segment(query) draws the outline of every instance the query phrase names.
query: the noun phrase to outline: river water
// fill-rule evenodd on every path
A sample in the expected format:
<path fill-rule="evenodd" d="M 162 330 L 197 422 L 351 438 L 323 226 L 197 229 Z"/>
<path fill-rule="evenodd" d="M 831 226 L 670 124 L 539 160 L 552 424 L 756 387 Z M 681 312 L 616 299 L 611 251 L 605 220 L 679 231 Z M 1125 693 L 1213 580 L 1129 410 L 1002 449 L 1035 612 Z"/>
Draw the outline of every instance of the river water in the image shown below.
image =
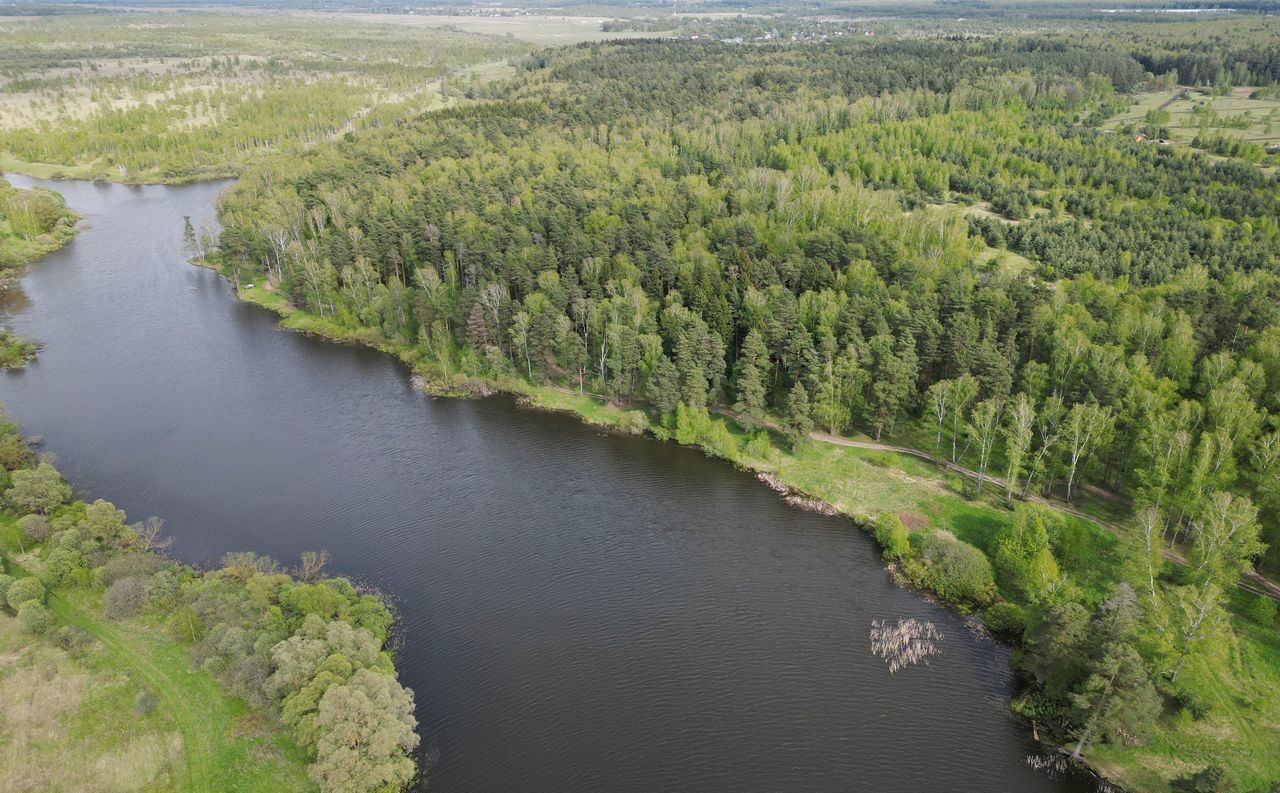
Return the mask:
<path fill-rule="evenodd" d="M 555 793 L 689 791 L 710 793 L 1078 791 L 1084 783 L 1051 780 L 1024 764 L 1034 747 L 1005 704 L 1012 684 L 1005 649 L 971 635 L 958 618 L 889 582 L 870 539 L 847 521 L 794 510 L 748 475 L 676 445 L 598 433 L 570 417 L 517 410 L 508 399 L 432 400 L 411 387 L 404 367 L 384 355 L 280 331 L 269 313 L 240 303 L 220 276 L 185 264 L 181 249 L 182 218 L 208 219 L 223 182 L 171 187 L 51 182 L 87 220 L 78 239 L 32 268 L 8 302 L 5 321 L 44 346 L 25 370 L 0 374 L 0 397 L 28 434 L 38 434 L 85 497 L 112 499 L 134 519 L 164 517 L 177 557 L 211 563 L 230 550 L 255 550 L 292 564 L 304 549 L 330 550 L 331 570 L 388 594 L 400 614 L 397 662 L 403 681 L 414 689 L 432 793 Z M 936 622 L 945 636 L 941 657 L 893 675 L 869 651 L 870 622 L 916 616 Z"/>

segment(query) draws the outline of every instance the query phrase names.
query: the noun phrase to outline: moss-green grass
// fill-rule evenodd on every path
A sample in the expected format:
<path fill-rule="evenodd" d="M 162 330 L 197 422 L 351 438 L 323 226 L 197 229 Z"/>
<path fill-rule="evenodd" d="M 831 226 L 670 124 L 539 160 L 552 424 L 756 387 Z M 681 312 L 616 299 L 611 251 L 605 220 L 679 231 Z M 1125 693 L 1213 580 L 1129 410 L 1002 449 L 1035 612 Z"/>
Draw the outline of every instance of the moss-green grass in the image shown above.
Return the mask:
<path fill-rule="evenodd" d="M 1192 718 L 1191 713 L 1170 710 L 1159 719 L 1152 740 L 1140 747 L 1097 746 L 1091 752 L 1090 760 L 1125 788 L 1137 791 L 1167 791 L 1170 779 L 1214 764 L 1229 769 L 1244 791 L 1268 791 L 1280 778 L 1280 663 L 1280 625 L 1261 625 L 1243 615 L 1243 605 L 1254 596 L 1238 591 L 1231 598 L 1232 624 L 1239 639 L 1225 643 L 1218 659 L 1192 661 L 1179 681 L 1196 694 L 1199 704 L 1208 711 L 1199 719 Z"/>
<path fill-rule="evenodd" d="M 224 791 L 291 793 L 316 789 L 306 773 L 307 758 L 271 716 L 223 692 L 218 683 L 205 672 L 191 669 L 188 648 L 154 627 L 135 620 L 117 623 L 102 616 L 98 591 L 60 590 L 50 593 L 47 603 L 59 626 L 76 626 L 96 639 L 81 655 L 65 652 L 49 638 L 22 634 L 6 612 L 0 619 L 0 688 L 8 679 L 31 688 L 31 697 L 47 700 L 56 713 L 29 730 L 32 715 L 22 702 L 0 702 L 26 719 L 0 718 L 0 747 L 21 748 L 21 753 L 0 751 L 0 774 L 15 791 L 135 790 L 216 793 Z M 16 550 L 17 531 L 13 516 L 0 517 L 0 542 L 7 551 Z M 155 708 L 148 712 L 137 705 L 144 693 L 155 697 Z M 7 566 L 17 577 L 27 574 L 12 558 Z"/>

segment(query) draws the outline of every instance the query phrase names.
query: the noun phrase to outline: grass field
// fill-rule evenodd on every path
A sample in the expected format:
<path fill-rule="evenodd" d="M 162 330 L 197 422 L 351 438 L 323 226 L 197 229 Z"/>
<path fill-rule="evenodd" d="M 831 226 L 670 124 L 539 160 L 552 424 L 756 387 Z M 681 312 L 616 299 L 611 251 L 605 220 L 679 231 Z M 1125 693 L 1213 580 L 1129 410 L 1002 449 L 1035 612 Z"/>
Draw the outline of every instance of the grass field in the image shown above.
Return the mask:
<path fill-rule="evenodd" d="M 158 628 L 135 621 L 117 622 L 103 618 L 96 594 L 80 590 L 59 590 L 49 595 L 48 606 L 60 629 L 71 625 L 83 632 L 85 643 L 66 649 L 50 637 L 36 637 L 20 632 L 14 618 L 0 608 L 0 781 L 0 788 L 17 793 L 50 793 L 139 791 L 291 793 L 316 789 L 306 773 L 306 758 L 269 715 L 225 694 L 208 674 L 190 669 L 188 648 L 164 636 Z M 12 515 L 0 519 L 0 545 L 10 556 L 9 572 L 19 576 L 38 568 L 38 561 L 17 553 L 17 532 Z"/>
<path fill-rule="evenodd" d="M 377 120 L 385 121 L 451 105 L 462 99 L 468 86 L 510 73 L 505 60 L 536 48 L 533 43 L 501 35 L 481 35 L 442 25 L 407 25 L 388 15 L 341 16 L 268 13 L 173 12 L 120 12 L 0 18 L 0 168 L 42 177 L 101 178 L 134 182 L 176 182 L 233 175 L 246 159 L 280 147 L 309 145 Z"/>
<path fill-rule="evenodd" d="M 528 13 L 497 13 L 485 15 L 378 14 L 345 12 L 317 14 L 326 18 L 350 19 L 355 21 L 389 23 L 407 27 L 450 29 L 468 33 L 507 37 L 542 46 L 568 45 L 588 41 L 599 41 L 611 39 L 662 36 L 663 32 L 640 32 L 636 31 L 604 32 L 601 27 L 609 17 L 547 15 Z"/>
<path fill-rule="evenodd" d="M 1190 89 L 1185 96 L 1167 107 L 1169 140 L 1179 143 L 1190 143 L 1198 134 L 1205 133 L 1238 138 L 1263 145 L 1280 143 L 1280 99 L 1268 98 L 1250 98 L 1253 89 L 1240 88 L 1225 96 L 1215 96 L 1209 91 Z M 1148 111 L 1155 109 L 1175 95 L 1177 90 L 1145 93 L 1138 95 L 1135 102 L 1123 113 L 1108 120 L 1103 128 L 1115 130 L 1127 125 L 1141 127 Z"/>

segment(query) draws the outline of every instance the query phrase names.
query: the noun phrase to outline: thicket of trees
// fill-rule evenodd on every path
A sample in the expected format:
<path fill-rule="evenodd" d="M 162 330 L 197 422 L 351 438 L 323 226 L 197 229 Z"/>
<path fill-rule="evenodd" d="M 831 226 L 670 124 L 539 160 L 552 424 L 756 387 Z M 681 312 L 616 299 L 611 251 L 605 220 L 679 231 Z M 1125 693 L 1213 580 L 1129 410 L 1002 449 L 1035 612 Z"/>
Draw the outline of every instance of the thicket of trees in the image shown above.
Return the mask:
<path fill-rule="evenodd" d="M 15 424 L 0 416 L 0 490 L 5 508 L 18 516 L 18 542 L 41 561 L 41 576 L 16 579 L 0 570 L 0 602 L 8 605 L 26 631 L 40 635 L 56 629 L 56 620 L 44 605 L 47 589 L 78 587 L 102 590 L 104 614 L 113 620 L 142 619 L 162 627 L 172 638 L 191 645 L 192 665 L 213 675 L 231 693 L 261 707 L 276 710 L 299 746 L 311 754 L 310 774 L 324 792 L 339 793 L 402 791 L 417 773 L 412 754 L 418 743 L 412 692 L 398 683 L 387 644 L 393 616 L 379 597 L 358 591 L 347 579 L 324 576 L 325 554 L 306 553 L 292 574 L 270 559 L 249 553 L 229 554 L 217 570 L 200 571 L 163 556 L 166 545 L 158 518 L 129 525 L 124 512 L 103 499 L 89 503 L 73 498 L 71 489 L 51 463 L 34 461 Z"/>
<path fill-rule="evenodd" d="M 65 201 L 60 194 L 43 188 L 21 189 L 13 188 L 0 174 L 0 279 L 8 276 L 5 272 L 28 262 L 61 245 L 73 235 L 77 216 L 66 207 Z"/>
<path fill-rule="evenodd" d="M 731 458 L 735 440 L 708 419 L 708 407 L 731 406 L 749 427 L 773 417 L 800 440 L 812 429 L 927 436 L 937 454 L 965 460 L 1013 501 L 1038 493 L 1074 500 L 1091 485 L 1129 495 L 1140 504 L 1146 566 L 1099 598 L 1066 583 L 1058 564 L 1073 554 L 1072 530 L 1026 504 L 987 555 L 946 532 L 906 537 L 892 524 L 876 530 L 905 575 L 957 602 L 991 608 L 990 620 L 1026 637 L 1026 663 L 1045 693 L 1023 705 L 1084 747 L 1097 740 L 1133 740 L 1159 703 L 1156 686 L 1177 696 L 1180 669 L 1225 630 L 1224 596 L 1275 536 L 1280 509 L 1280 183 L 1250 163 L 1143 145 L 1095 129 L 1147 75 L 1124 49 L 1037 39 L 736 46 L 652 41 L 592 45 L 531 56 L 518 80 L 488 89 L 488 103 L 424 116 L 256 167 L 221 200 L 221 260 L 235 273 L 259 271 L 296 305 L 343 328 L 371 331 L 443 380 L 512 376 L 563 383 L 646 408 L 675 437 Z M 1169 541 L 1189 549 L 1192 566 L 1174 574 L 1158 557 Z"/>

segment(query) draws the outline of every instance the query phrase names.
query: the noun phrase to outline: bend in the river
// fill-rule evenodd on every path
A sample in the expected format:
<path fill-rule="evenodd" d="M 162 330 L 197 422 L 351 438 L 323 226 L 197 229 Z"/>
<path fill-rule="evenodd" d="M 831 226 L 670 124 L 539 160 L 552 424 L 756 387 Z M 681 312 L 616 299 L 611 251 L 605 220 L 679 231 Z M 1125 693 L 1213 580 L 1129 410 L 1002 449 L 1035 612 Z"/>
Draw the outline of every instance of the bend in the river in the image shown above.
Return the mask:
<path fill-rule="evenodd" d="M 51 182 L 88 221 L 81 236 L 21 279 L 26 301 L 9 301 L 9 323 L 44 346 L 26 370 L 0 375 L 0 398 L 28 433 L 42 435 L 67 476 L 89 496 L 114 500 L 134 518 L 162 515 L 184 560 L 214 560 L 227 551 L 249 548 L 291 563 L 303 549 L 328 549 L 337 572 L 389 594 L 401 617 L 398 663 L 403 681 L 415 690 L 433 791 L 481 793 L 839 791 L 1076 791 L 1083 783 L 1050 780 L 1024 763 L 1034 746 L 1006 706 L 1011 682 L 1006 649 L 971 634 L 958 617 L 889 582 L 870 539 L 846 521 L 795 510 L 749 476 L 692 450 L 642 439 L 601 434 L 566 416 L 517 411 L 509 400 L 433 401 L 411 387 L 404 368 L 385 355 L 283 332 L 267 312 L 239 303 L 219 275 L 187 265 L 181 252 L 182 217 L 209 218 L 222 183 L 146 187 Z M 942 656 L 894 675 L 868 651 L 869 623 L 908 616 L 933 620 L 945 634 Z"/>

